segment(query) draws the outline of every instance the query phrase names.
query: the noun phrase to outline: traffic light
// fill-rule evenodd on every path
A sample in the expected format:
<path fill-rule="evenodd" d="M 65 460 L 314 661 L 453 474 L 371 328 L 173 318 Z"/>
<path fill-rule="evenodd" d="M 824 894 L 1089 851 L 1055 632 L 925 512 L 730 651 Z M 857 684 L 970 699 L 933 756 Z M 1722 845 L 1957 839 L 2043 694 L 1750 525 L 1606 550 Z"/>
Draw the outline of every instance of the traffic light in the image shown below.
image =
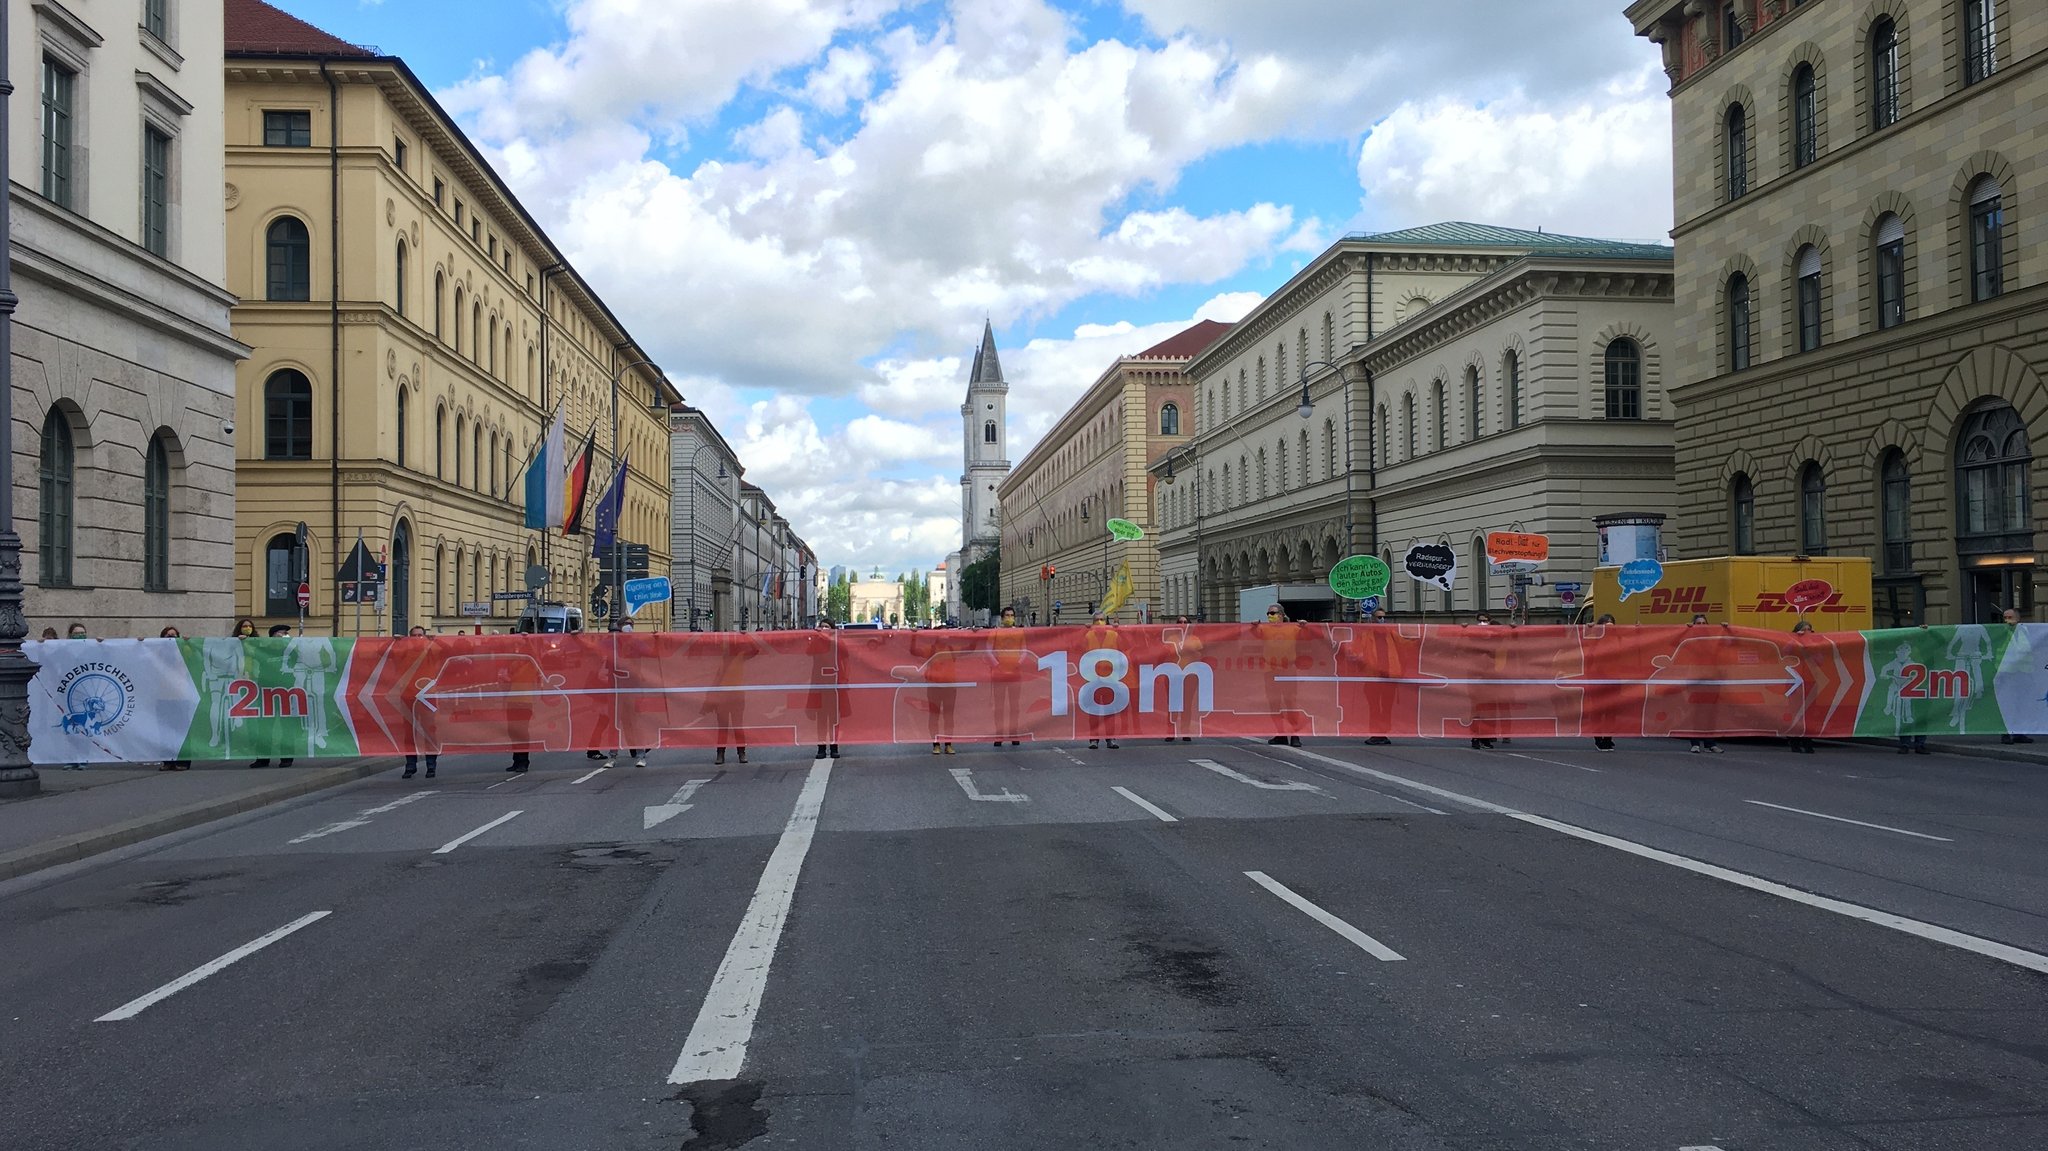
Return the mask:
<path fill-rule="evenodd" d="M 1047 564 L 1042 566 L 1041 571 L 1041 580 L 1049 582 L 1056 576 L 1056 566 L 1052 564 Z"/>

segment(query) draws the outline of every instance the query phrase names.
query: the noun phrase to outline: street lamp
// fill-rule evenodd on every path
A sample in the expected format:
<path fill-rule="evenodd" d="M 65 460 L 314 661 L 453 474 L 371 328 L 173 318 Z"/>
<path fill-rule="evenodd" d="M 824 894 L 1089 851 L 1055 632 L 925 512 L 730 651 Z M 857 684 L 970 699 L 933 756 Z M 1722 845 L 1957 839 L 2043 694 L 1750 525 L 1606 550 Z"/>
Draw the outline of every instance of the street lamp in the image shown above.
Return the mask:
<path fill-rule="evenodd" d="M 1313 361 L 1302 364 L 1300 369 L 1301 391 L 1296 413 L 1305 421 L 1312 416 L 1314 407 L 1309 384 L 1310 371 L 1315 368 L 1328 368 L 1337 373 L 1340 382 L 1343 410 L 1345 495 L 1344 508 L 1344 554 L 1339 560 L 1352 554 L 1357 545 L 1353 501 L 1351 421 L 1349 402 L 1349 379 L 1341 365 L 1327 361 Z M 1372 370 L 1360 363 L 1368 388 L 1368 421 L 1373 419 L 1371 408 Z M 1374 437 L 1368 424 L 1369 480 L 1377 475 L 1371 460 Z M 1368 545 L 1376 548 L 1376 506 L 1373 510 L 1372 539 Z M 1355 347 L 1351 350 L 1356 354 L 1360 349 Z"/>
<path fill-rule="evenodd" d="M 612 586 L 609 598 L 608 629 L 616 633 L 621 628 L 623 607 L 623 543 L 620 520 L 624 512 L 622 491 L 621 506 L 617 509 L 612 527 Z M 659 372 L 659 365 L 649 360 L 641 359 L 617 368 L 612 374 L 610 391 L 611 411 L 611 450 L 615 472 L 624 459 L 620 446 L 621 431 L 620 402 L 621 381 L 625 373 L 637 367 L 653 367 Z M 669 410 L 661 398 L 660 389 L 657 384 L 651 409 L 665 412 Z"/>
<path fill-rule="evenodd" d="M 29 736 L 27 687 L 35 669 L 19 648 L 27 634 L 20 566 L 21 540 L 15 530 L 14 483 L 0 484 L 0 797 L 13 798 L 35 795 L 40 789 L 40 778 L 28 758 Z M 11 257 L 8 243 L 0 243 L 0 461 L 14 465 L 11 362 L 11 328 L 18 299 L 11 286 Z M 0 18 L 0 178 L 6 175 L 9 152 L 7 109 L 13 89 L 6 67 L 9 19 Z M 5 179 L 0 179 L 0 239 L 10 235 L 9 208 Z"/>

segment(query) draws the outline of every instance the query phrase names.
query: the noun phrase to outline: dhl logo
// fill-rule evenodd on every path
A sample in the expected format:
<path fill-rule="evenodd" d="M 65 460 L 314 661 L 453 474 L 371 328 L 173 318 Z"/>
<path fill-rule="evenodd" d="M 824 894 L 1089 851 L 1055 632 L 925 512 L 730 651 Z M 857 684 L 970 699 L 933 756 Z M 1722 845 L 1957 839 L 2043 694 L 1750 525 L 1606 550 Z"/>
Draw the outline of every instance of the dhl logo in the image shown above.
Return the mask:
<path fill-rule="evenodd" d="M 1641 611 L 1641 615 L 1688 615 L 1702 613 L 1712 616 L 1723 612 L 1723 604 L 1707 600 L 1707 588 L 1702 585 L 1689 587 L 1653 588 L 1645 594 L 1649 598 Z"/>
<path fill-rule="evenodd" d="M 1781 593 L 1759 592 L 1755 603 L 1746 610 L 1761 614 L 1797 612 L 1797 608 Z M 1807 610 L 1819 613 L 1838 614 L 1870 611 L 1869 607 L 1843 603 L 1843 592 L 1835 592 L 1821 605 Z"/>

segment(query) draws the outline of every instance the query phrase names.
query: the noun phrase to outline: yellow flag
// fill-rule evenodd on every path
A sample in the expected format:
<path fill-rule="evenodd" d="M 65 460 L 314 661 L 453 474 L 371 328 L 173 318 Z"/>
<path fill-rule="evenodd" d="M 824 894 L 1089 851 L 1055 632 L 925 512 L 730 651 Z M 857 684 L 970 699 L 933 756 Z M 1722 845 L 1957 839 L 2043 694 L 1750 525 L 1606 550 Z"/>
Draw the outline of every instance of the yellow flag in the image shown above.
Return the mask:
<path fill-rule="evenodd" d="M 1128 561 L 1126 559 L 1112 578 L 1100 610 L 1106 616 L 1113 616 L 1117 611 L 1129 598 L 1133 591 L 1133 583 Z"/>

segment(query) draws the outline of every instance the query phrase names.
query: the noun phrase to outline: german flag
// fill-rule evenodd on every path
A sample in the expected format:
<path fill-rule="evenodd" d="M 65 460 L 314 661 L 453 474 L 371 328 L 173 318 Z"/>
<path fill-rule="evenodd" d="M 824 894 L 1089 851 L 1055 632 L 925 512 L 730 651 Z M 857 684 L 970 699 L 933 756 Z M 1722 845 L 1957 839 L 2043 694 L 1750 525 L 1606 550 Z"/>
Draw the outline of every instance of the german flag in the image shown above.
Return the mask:
<path fill-rule="evenodd" d="M 564 479 L 564 514 L 563 531 L 565 535 L 580 535 L 594 450 L 595 431 L 594 427 L 580 450 L 571 458 Z"/>

